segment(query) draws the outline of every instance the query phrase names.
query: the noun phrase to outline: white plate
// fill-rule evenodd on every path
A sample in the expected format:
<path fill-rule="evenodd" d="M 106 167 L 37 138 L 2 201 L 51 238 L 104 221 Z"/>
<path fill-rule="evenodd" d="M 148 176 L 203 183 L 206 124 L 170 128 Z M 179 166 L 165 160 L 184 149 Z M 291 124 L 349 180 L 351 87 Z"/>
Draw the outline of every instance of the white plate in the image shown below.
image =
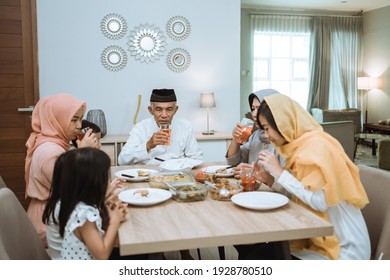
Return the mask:
<path fill-rule="evenodd" d="M 129 204 L 141 206 L 147 206 L 157 204 L 167 200 L 171 198 L 172 194 L 172 193 L 166 190 L 155 188 L 139 188 L 137 189 L 129 189 L 121 192 L 118 196 L 120 200 Z M 146 191 L 149 193 L 145 196 L 142 196 L 139 191 Z"/>
<path fill-rule="evenodd" d="M 225 168 L 230 166 L 228 165 L 218 165 L 216 166 L 209 166 L 203 171 L 206 173 L 210 174 L 214 174 L 219 177 L 230 177 L 234 176 L 234 173 L 233 168 L 228 169 L 227 172 L 228 173 L 214 173 L 219 169 Z"/>
<path fill-rule="evenodd" d="M 139 169 L 135 168 L 137 169 L 129 169 L 121 170 L 116 172 L 115 175 L 116 176 L 120 178 L 126 179 L 128 181 L 132 181 L 137 182 L 144 181 L 150 178 L 148 177 L 151 175 L 152 175 L 158 172 L 158 171 L 150 169 Z M 137 171 L 141 171 L 149 173 L 149 176 L 139 176 Z M 123 176 L 120 174 L 125 174 L 127 175 L 134 176 L 134 178 L 131 178 Z"/>
<path fill-rule="evenodd" d="M 232 196 L 231 200 L 235 204 L 245 208 L 256 210 L 265 210 L 278 208 L 283 206 L 288 203 L 289 199 L 285 196 L 277 193 L 269 192 L 259 192 L 243 192 Z"/>
<path fill-rule="evenodd" d="M 161 169 L 167 171 L 177 171 L 186 170 L 186 169 L 190 170 L 194 167 L 201 165 L 204 161 L 187 158 L 182 158 L 180 159 L 173 159 L 167 160 L 161 163 L 160 166 Z"/>

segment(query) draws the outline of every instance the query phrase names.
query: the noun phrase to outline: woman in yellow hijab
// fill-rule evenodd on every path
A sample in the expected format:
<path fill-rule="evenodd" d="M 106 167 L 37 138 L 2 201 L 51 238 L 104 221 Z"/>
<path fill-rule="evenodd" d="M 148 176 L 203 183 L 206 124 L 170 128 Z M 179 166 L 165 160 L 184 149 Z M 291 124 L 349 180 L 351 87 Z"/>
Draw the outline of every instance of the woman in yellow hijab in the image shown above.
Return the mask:
<path fill-rule="evenodd" d="M 290 247 L 292 254 L 299 259 L 370 259 L 370 242 L 365 222 L 360 209 L 368 203 L 368 198 L 360 181 L 358 169 L 348 157 L 339 142 L 323 131 L 322 127 L 316 122 L 308 112 L 292 99 L 282 94 L 269 96 L 265 98 L 258 111 L 258 120 L 275 149 L 287 160 L 283 169 L 274 154 L 263 150 L 259 154 L 259 165 L 292 195 L 292 199 L 315 214 L 332 223 L 334 227 L 334 232 L 333 236 L 318 237 L 309 239 L 292 241 Z"/>

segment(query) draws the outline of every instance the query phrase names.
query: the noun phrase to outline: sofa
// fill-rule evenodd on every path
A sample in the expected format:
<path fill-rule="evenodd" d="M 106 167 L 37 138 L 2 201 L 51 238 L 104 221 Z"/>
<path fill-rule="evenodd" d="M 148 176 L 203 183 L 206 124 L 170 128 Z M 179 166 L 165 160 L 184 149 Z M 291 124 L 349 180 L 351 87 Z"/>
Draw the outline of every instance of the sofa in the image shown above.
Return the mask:
<path fill-rule="evenodd" d="M 362 209 L 363 216 L 366 222 L 371 243 L 371 259 L 375 259 L 390 260 L 390 187 L 389 183 L 390 179 L 390 172 L 385 170 L 363 165 L 358 165 L 360 172 L 360 178 L 369 199 L 369 204 Z"/>
<path fill-rule="evenodd" d="M 352 121 L 338 121 L 334 122 L 326 122 L 320 123 L 323 128 L 323 130 L 338 140 L 344 149 L 345 152 L 352 161 L 354 160 L 354 156 L 355 140 L 354 136 L 355 134 L 355 123 Z"/>
<path fill-rule="evenodd" d="M 390 139 L 384 139 L 380 141 L 378 147 L 378 160 L 377 158 L 378 167 L 382 169 L 390 170 Z"/>
<path fill-rule="evenodd" d="M 311 111 L 312 116 L 316 119 L 318 123 L 330 122 L 341 121 L 353 121 L 355 125 L 354 129 L 355 133 L 356 134 L 361 132 L 361 111 L 357 109 L 352 109 L 332 110 L 328 110 L 316 108 L 312 108 Z"/>

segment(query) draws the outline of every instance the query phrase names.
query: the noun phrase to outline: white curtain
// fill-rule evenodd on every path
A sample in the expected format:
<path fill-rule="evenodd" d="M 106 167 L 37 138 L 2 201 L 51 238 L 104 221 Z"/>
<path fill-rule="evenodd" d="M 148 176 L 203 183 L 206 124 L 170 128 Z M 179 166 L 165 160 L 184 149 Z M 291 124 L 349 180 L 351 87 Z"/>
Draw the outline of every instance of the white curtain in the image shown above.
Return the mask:
<path fill-rule="evenodd" d="M 312 108 L 331 109 L 342 109 L 357 108 L 357 78 L 359 71 L 359 66 L 362 25 L 362 17 L 315 17 L 313 20 L 312 52 L 310 65 L 311 69 L 310 88 L 309 92 L 308 111 Z"/>
<path fill-rule="evenodd" d="M 357 85 L 357 79 L 359 72 L 360 46 L 362 27 L 362 22 L 361 18 L 343 17 L 338 17 L 336 18 L 331 18 L 332 23 L 330 24 L 333 28 L 331 35 L 331 48 L 333 55 L 331 57 L 331 73 L 329 97 L 329 109 L 352 108 L 358 108 Z"/>
<path fill-rule="evenodd" d="M 275 32 L 282 32 L 297 33 L 310 32 L 311 22 L 311 17 L 303 16 L 297 16 L 275 15 L 251 15 L 251 25 L 252 31 Z"/>

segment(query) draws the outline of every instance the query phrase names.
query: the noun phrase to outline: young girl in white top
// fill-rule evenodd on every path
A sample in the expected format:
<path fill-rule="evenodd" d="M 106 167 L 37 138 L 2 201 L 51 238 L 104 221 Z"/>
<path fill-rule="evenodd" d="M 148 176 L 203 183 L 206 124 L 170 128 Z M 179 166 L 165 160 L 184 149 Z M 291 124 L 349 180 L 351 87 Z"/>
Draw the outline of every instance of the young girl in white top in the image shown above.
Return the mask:
<path fill-rule="evenodd" d="M 78 260 L 85 259 L 108 259 L 116 241 L 119 226 L 125 219 L 127 212 L 126 204 L 115 202 L 109 204 L 105 203 L 109 184 L 110 158 L 102 151 L 95 148 L 81 148 L 69 151 L 61 155 L 56 162 L 53 174 L 52 190 L 43 215 L 43 220 L 47 225 L 47 229 L 49 250 L 57 253 L 58 258 Z M 60 242 L 55 242 L 56 238 L 51 238 L 56 235 L 61 237 Z"/>

